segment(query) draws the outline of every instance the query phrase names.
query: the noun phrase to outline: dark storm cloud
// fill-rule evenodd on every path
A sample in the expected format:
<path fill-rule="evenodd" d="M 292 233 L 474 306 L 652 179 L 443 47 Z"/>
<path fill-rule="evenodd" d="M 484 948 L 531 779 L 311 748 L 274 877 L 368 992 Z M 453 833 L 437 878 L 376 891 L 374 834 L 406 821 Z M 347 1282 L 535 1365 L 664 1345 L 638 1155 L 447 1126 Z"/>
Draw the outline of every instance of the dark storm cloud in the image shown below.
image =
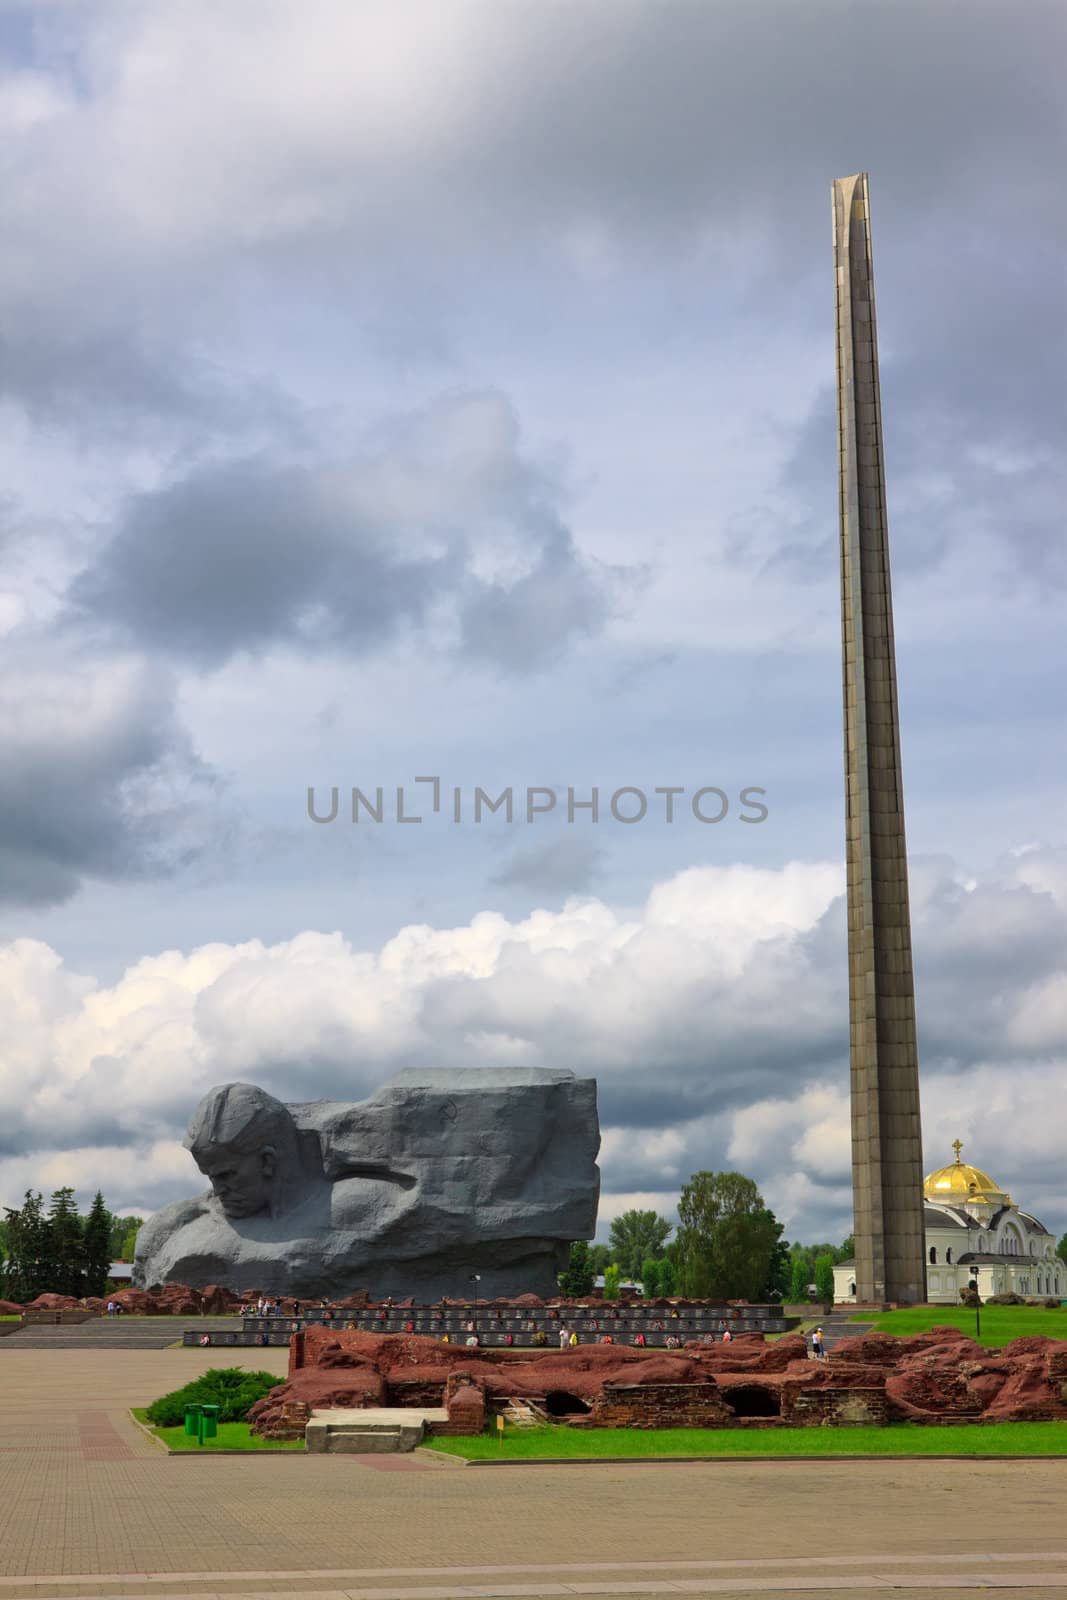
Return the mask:
<path fill-rule="evenodd" d="M 287 645 L 309 652 L 362 655 L 390 642 L 405 627 L 418 628 L 434 603 L 447 602 L 458 614 L 459 649 L 465 654 L 520 673 L 553 663 L 572 638 L 596 632 L 606 618 L 611 574 L 586 566 L 550 502 L 555 490 L 550 478 L 518 456 L 515 418 L 499 396 L 474 396 L 443 403 L 394 433 L 385 455 L 347 469 L 274 465 L 262 458 L 205 465 L 169 486 L 133 499 L 111 540 L 71 587 L 71 616 L 113 629 L 122 639 L 212 668 L 237 653 Z M 478 574 L 478 556 L 502 542 L 525 571 L 492 579 Z M 414 511 L 397 492 L 397 482 L 421 496 Z"/>
<path fill-rule="evenodd" d="M 146 338 L 142 331 L 120 323 L 102 327 L 57 328 L 54 324 L 23 321 L 0 331 L 0 395 L 19 400 L 39 424 L 72 426 L 81 435 L 114 433 L 117 428 L 142 427 L 146 421 L 180 427 L 192 425 L 220 430 L 249 429 L 260 423 L 292 422 L 291 411 L 265 385 L 237 382 L 175 348 L 169 340 Z"/>
<path fill-rule="evenodd" d="M 976 535 L 990 534 L 1003 548 L 1014 570 L 1039 585 L 1067 585 L 1062 527 L 1067 475 L 1060 439 L 1067 402 L 1067 322 L 1061 276 L 1041 257 L 1031 263 L 1008 241 L 994 237 L 987 252 L 975 251 L 963 262 L 944 256 L 952 278 L 918 274 L 921 263 L 933 259 L 924 245 L 912 260 L 877 262 L 882 328 L 881 381 L 888 498 L 895 574 L 906 580 L 932 571 L 952 550 L 972 546 Z M 792 508 L 770 559 L 803 581 L 823 571 L 838 538 L 831 467 L 836 453 L 835 397 L 827 384 L 796 433 L 780 482 Z"/>
<path fill-rule="evenodd" d="M 430 38 L 396 8 L 310 3 L 301 11 L 300 37 L 312 75 L 317 50 L 350 51 L 352 84 L 305 82 L 288 57 L 287 7 L 264 5 L 251 43 L 219 8 L 191 4 L 179 13 L 104 4 L 82 14 L 42 4 L 39 15 L 61 19 L 62 44 L 38 63 L 62 88 L 86 80 L 63 117 L 30 124 L 14 160 L 17 258 L 43 264 L 14 276 L 14 305 L 67 305 L 72 326 L 111 303 L 114 325 L 167 327 L 172 296 L 186 318 L 195 297 L 219 316 L 223 284 L 242 305 L 263 290 L 253 260 L 278 296 L 327 283 L 407 330 L 408 339 L 439 302 L 455 306 L 454 253 L 485 255 L 495 284 L 519 268 L 537 271 L 537 249 L 587 225 L 602 226 L 639 262 L 681 258 L 696 238 L 713 240 L 708 260 L 741 249 L 751 288 L 750 314 L 772 325 L 827 257 L 830 178 L 865 167 L 873 173 L 877 250 L 894 234 L 920 251 L 931 330 L 970 335 L 971 355 L 954 363 L 961 387 L 976 393 L 989 383 L 1000 347 L 1014 361 L 1011 327 L 1054 336 L 1059 300 L 1056 235 L 1065 112 L 1058 63 L 1067 48 L 1067 13 L 1053 0 L 972 5 L 965 18 L 950 0 L 863 4 L 669 0 L 588 0 L 565 7 L 500 7 L 482 0 L 445 7 Z M 363 35 L 373 49 L 393 29 L 397 81 L 371 131 L 355 116 Z M 198 56 L 209 83 L 196 121 L 171 134 L 188 92 L 181 60 Z M 85 175 L 79 163 L 92 157 L 103 175 L 126 155 L 137 159 L 117 189 Z M 154 96 L 122 62 L 140 63 L 147 51 L 156 63 Z M 101 392 L 128 382 L 103 362 Z M 228 104 L 233 80 L 242 84 L 237 115 Z M 166 217 L 160 219 L 159 184 L 168 186 Z M 81 274 L 56 268 L 75 257 Z M 439 49 L 443 70 L 426 72 Z"/>
<path fill-rule="evenodd" d="M 398 562 L 372 529 L 323 492 L 315 474 L 306 469 L 277 470 L 261 460 L 208 466 L 172 486 L 134 500 L 113 540 L 71 589 L 72 606 L 143 645 L 214 667 L 240 650 L 260 651 L 277 643 L 364 653 L 392 636 L 402 622 L 419 620 L 447 561 Z"/>
<path fill-rule="evenodd" d="M 0 715 L 0 903 L 45 906 L 68 900 L 87 877 L 115 881 L 165 876 L 188 864 L 201 850 L 207 814 L 218 798 L 216 778 L 197 756 L 174 714 L 171 686 L 163 676 L 136 663 L 82 660 L 57 666 L 56 657 L 7 651 Z"/>

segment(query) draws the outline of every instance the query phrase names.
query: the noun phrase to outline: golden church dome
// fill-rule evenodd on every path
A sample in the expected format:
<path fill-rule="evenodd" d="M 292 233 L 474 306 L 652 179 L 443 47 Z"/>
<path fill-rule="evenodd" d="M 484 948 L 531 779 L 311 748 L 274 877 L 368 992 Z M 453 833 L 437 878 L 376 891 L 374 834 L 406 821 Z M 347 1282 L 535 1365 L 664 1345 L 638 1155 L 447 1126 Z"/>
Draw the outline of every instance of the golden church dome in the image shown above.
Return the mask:
<path fill-rule="evenodd" d="M 956 1152 L 955 1163 L 936 1170 L 926 1177 L 924 1183 L 924 1196 L 928 1200 L 957 1205 L 973 1201 L 1002 1204 L 1010 1204 L 1010 1196 L 999 1188 L 988 1174 L 973 1165 L 961 1163 L 962 1143 L 957 1139 L 952 1146 Z"/>

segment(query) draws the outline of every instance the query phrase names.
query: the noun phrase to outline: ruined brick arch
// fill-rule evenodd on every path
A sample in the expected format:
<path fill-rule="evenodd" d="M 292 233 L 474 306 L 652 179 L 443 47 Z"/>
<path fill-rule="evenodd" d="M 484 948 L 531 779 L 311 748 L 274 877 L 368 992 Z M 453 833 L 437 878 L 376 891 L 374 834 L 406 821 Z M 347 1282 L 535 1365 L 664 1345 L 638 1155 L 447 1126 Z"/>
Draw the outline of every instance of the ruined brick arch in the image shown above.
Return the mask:
<path fill-rule="evenodd" d="M 723 1390 L 723 1399 L 736 1417 L 775 1417 L 781 1414 L 780 1392 L 766 1385 L 752 1383 L 733 1385 Z"/>
<path fill-rule="evenodd" d="M 550 1416 L 561 1417 L 587 1413 L 590 1409 L 589 1403 L 571 1393 L 560 1390 L 546 1392 L 544 1404 L 545 1411 Z"/>

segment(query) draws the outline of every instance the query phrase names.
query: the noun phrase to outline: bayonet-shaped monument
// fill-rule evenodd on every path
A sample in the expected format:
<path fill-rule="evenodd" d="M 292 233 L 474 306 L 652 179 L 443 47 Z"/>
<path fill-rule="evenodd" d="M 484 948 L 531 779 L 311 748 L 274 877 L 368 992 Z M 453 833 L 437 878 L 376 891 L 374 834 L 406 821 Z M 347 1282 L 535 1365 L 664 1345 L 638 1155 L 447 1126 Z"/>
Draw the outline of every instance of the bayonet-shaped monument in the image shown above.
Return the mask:
<path fill-rule="evenodd" d="M 839 485 L 842 601 L 852 1145 L 856 1290 L 858 1301 L 916 1303 L 926 1300 L 922 1160 L 917 1045 L 878 363 L 867 174 L 862 173 L 833 182 L 833 210 L 836 316 Z"/>

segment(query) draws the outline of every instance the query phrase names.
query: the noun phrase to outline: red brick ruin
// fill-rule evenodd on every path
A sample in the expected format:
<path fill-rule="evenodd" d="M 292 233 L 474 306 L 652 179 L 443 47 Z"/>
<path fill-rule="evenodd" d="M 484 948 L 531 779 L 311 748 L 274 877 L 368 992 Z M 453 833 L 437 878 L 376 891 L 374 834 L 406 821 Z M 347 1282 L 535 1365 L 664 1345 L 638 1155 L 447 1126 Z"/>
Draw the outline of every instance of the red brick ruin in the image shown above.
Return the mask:
<path fill-rule="evenodd" d="M 1016 1339 L 1000 1350 L 987 1350 L 954 1328 L 940 1327 L 910 1338 L 871 1334 L 841 1341 L 824 1360 L 810 1360 L 804 1337 L 790 1334 L 769 1343 L 759 1334 L 740 1334 L 729 1344 L 688 1343 L 673 1351 L 592 1344 L 558 1351 L 454 1346 L 429 1337 L 310 1327 L 291 1337 L 289 1379 L 260 1400 L 249 1416 L 254 1431 L 268 1438 L 299 1437 L 313 1409 L 397 1406 L 447 1408 L 448 1423 L 435 1425 L 434 1433 L 478 1434 L 488 1413 L 504 1409 L 512 1401 L 532 1403 L 536 1414 L 582 1427 L 769 1427 L 883 1423 L 900 1420 L 928 1423 L 1067 1419 L 1067 1342 L 1039 1337 Z"/>

